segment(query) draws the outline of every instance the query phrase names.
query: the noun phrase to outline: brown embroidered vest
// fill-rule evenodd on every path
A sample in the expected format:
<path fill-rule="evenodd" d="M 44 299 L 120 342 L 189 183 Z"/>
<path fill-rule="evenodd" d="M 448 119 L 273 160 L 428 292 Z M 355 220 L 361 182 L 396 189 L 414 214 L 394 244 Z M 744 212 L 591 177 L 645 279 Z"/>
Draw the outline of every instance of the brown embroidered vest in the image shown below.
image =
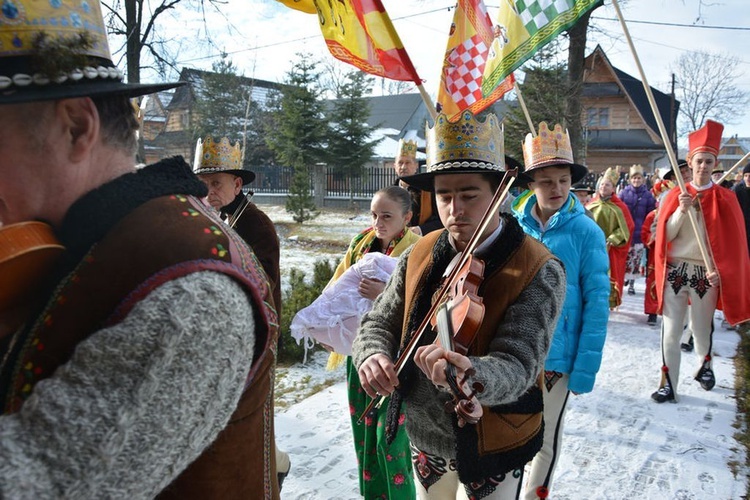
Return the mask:
<path fill-rule="evenodd" d="M 454 426 L 457 446 L 456 457 L 460 479 L 464 483 L 472 482 L 522 466 L 532 458 L 541 447 L 543 434 L 542 393 L 543 373 L 539 373 L 535 384 L 516 402 L 498 407 L 483 407 L 483 415 L 478 424 L 462 427 Z M 542 266 L 553 256 L 542 244 L 524 234 L 514 219 L 506 217 L 504 229 L 498 240 L 504 240 L 505 246 L 495 255 L 499 260 L 494 267 L 485 270 L 485 276 L 478 292 L 485 305 L 485 314 L 479 331 L 469 350 L 468 356 L 481 356 L 487 354 L 490 343 L 497 334 L 497 326 L 502 320 L 508 307 L 514 303 Z M 435 231 L 422 238 L 413 248 L 407 265 L 405 287 L 405 314 L 402 342 L 407 334 L 409 325 L 415 323 L 411 317 L 417 295 L 423 288 L 434 259 L 433 250 L 443 232 Z"/>
<path fill-rule="evenodd" d="M 18 411 L 38 381 L 51 376 L 55 369 L 69 360 L 77 345 L 99 329 L 119 323 L 135 305 L 157 287 L 169 281 L 194 272 L 209 270 L 223 273 L 236 279 L 246 290 L 255 306 L 256 344 L 252 367 L 246 381 L 245 390 L 227 426 L 208 449 L 195 461 L 161 494 L 159 498 L 279 498 L 273 449 L 273 382 L 278 321 L 264 272 L 249 247 L 214 215 L 208 213 L 201 202 L 192 196 L 172 195 L 158 197 L 144 203 L 118 221 L 57 286 L 42 312 L 18 340 L 7 361 L 10 374 L 3 389 L 5 414 Z"/>

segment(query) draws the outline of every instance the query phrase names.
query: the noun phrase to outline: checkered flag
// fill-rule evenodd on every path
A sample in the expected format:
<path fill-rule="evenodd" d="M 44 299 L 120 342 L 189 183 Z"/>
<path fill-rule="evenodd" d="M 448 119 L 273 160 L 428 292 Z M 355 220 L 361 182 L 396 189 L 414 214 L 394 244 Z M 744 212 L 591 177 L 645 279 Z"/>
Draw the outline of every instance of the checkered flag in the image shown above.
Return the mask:
<path fill-rule="evenodd" d="M 474 35 L 456 47 L 448 58 L 449 65 L 445 77 L 445 82 L 452 99 L 460 109 L 465 109 L 482 99 L 481 82 L 489 48 L 478 35 Z"/>
<path fill-rule="evenodd" d="M 552 20 L 574 7 L 575 0 L 516 0 L 516 9 L 523 23 L 531 36 L 539 31 Z"/>
<path fill-rule="evenodd" d="M 500 1 L 500 8 L 495 26 L 506 31 L 507 36 L 503 44 L 493 43 L 485 68 L 483 77 L 482 90 L 485 95 L 501 84 L 507 76 L 517 69 L 535 53 L 562 32 L 570 28 L 587 13 L 603 4 L 603 0 L 512 0 Z"/>

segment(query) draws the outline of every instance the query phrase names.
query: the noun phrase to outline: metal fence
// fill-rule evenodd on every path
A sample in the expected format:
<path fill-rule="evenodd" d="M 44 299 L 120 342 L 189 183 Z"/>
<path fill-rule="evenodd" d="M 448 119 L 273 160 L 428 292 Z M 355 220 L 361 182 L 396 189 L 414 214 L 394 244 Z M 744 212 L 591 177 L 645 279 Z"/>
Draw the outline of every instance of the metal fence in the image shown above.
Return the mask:
<path fill-rule="evenodd" d="M 379 189 L 393 184 L 397 178 L 393 168 L 378 166 L 369 166 L 364 169 L 363 175 L 354 177 L 349 174 L 335 172 L 329 166 L 323 169 L 326 179 L 324 184 L 319 184 L 325 186 L 325 192 L 321 196 L 347 198 L 351 196 L 355 198 L 370 197 Z M 285 194 L 289 192 L 294 168 L 274 166 L 268 166 L 257 166 L 252 169 L 256 174 L 256 178 L 250 187 L 255 193 L 272 194 Z M 310 177 L 310 189 L 313 193 L 315 184 L 312 171 Z"/>

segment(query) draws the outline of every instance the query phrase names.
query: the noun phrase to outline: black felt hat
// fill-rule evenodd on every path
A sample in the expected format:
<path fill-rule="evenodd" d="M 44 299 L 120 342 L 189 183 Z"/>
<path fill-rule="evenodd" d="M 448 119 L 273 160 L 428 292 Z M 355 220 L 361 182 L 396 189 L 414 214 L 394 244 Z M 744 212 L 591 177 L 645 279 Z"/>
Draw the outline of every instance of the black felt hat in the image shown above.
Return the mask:
<path fill-rule="evenodd" d="M 88 96 L 121 95 L 127 97 L 144 95 L 176 87 L 184 83 L 178 82 L 159 84 L 132 84 L 123 82 L 123 72 L 114 66 L 111 58 L 99 0 L 74 1 L 70 0 L 37 1 L 33 0 L 4 0 L 0 14 L 0 104 L 12 104 Z"/>

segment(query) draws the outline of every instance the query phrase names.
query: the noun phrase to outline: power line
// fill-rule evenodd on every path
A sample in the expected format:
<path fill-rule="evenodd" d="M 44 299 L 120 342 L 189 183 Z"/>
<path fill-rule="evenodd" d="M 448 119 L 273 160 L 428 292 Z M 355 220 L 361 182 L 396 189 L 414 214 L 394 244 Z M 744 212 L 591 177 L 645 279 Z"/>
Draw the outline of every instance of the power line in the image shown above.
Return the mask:
<path fill-rule="evenodd" d="M 746 31 L 750 31 L 750 27 L 723 26 L 703 25 L 689 24 L 673 23 L 652 21 L 634 20 L 626 20 L 626 23 L 631 24 L 642 24 L 663 26 L 692 28 L 709 29 L 725 30 Z M 596 17 L 592 16 L 590 19 L 608 21 L 619 22 L 619 19 L 614 18 Z"/>

